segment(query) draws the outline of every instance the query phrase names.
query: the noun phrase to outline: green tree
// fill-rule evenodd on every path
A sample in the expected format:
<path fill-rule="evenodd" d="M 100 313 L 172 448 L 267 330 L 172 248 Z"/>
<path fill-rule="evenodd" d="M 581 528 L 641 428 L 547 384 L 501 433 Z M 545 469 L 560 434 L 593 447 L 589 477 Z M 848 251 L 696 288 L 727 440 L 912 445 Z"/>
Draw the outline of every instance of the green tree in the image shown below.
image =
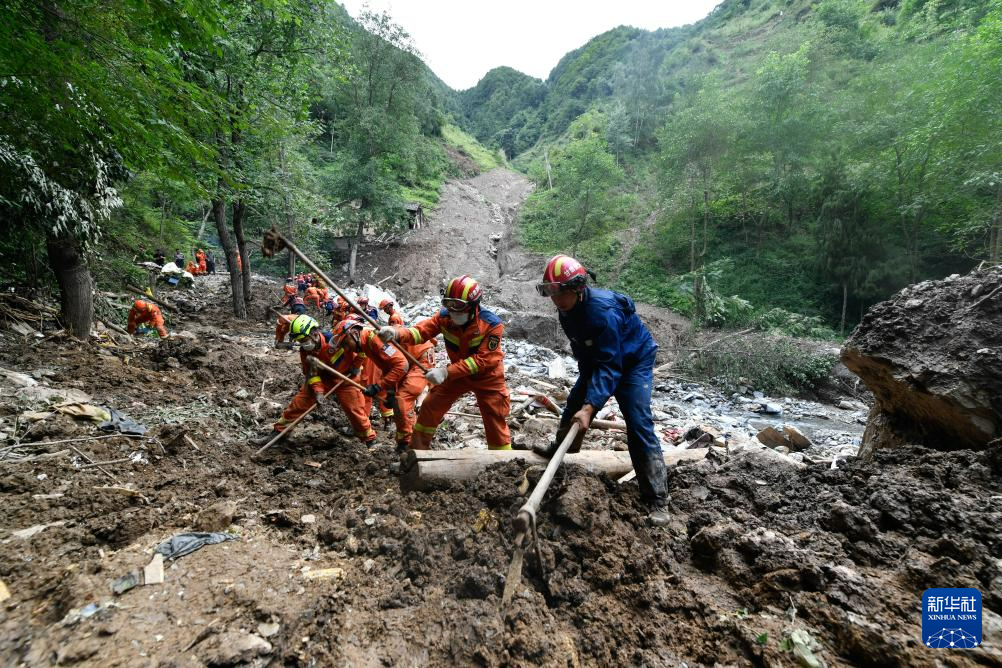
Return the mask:
<path fill-rule="evenodd" d="M 580 243 L 599 234 L 607 228 L 617 203 L 613 192 L 622 182 L 625 176 L 615 159 L 608 151 L 604 140 L 600 136 L 591 135 L 571 142 L 553 166 L 553 177 L 555 197 L 554 205 L 556 218 L 553 222 L 554 226 L 567 232 L 566 237 L 570 242 L 573 254 L 577 254 Z"/>

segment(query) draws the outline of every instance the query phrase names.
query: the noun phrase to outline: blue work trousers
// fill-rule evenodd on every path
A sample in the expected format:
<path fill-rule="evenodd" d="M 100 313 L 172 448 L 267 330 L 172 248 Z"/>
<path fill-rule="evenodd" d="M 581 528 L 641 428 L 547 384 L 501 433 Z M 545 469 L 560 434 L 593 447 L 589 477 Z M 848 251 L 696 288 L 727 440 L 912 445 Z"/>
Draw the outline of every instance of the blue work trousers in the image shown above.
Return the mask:
<path fill-rule="evenodd" d="M 667 490 L 667 473 L 660 441 L 655 431 L 651 403 L 655 354 L 651 355 L 630 368 L 624 369 L 620 381 L 613 394 L 617 400 L 627 428 L 627 443 L 643 501 L 652 508 L 666 507 L 670 499 Z M 583 405 L 590 378 L 590 374 L 580 376 L 570 393 L 560 423 L 566 427 L 573 416 Z M 596 412 L 603 407 L 596 406 Z"/>

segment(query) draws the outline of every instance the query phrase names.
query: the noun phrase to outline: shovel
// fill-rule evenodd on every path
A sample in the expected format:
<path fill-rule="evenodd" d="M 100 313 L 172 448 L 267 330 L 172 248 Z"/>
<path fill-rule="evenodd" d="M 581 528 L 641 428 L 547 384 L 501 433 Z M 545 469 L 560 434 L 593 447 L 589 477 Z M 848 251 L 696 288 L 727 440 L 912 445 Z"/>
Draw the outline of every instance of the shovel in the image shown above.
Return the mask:
<path fill-rule="evenodd" d="M 522 567 L 526 540 L 531 536 L 541 571 L 543 567 L 538 537 L 536 531 L 536 517 L 540 504 L 567 452 L 580 430 L 580 425 L 576 422 L 570 426 L 567 434 L 552 457 L 526 503 L 521 507 L 512 521 L 512 526 L 515 532 L 515 551 L 509 567 L 502 596 L 500 610 L 503 615 L 514 594 L 515 590 L 521 581 Z M 546 581 L 545 571 L 543 576 Z"/>

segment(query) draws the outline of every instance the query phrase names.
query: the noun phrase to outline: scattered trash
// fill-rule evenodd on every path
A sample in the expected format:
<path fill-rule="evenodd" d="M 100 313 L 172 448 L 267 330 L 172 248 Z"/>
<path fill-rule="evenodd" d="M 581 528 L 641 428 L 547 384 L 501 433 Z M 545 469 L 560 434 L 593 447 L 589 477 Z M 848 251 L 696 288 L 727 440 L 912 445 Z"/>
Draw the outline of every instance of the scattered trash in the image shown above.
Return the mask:
<path fill-rule="evenodd" d="M 80 402 L 67 402 L 55 406 L 55 412 L 72 416 L 73 417 L 87 419 L 98 422 L 104 422 L 111 419 L 111 414 L 106 410 L 100 407 Z"/>
<path fill-rule="evenodd" d="M 1 368 L 0 369 L 0 375 L 4 376 L 16 385 L 23 387 L 31 387 L 39 385 L 36 380 L 25 374 Z"/>
<path fill-rule="evenodd" d="M 318 462 L 310 460 L 307 460 L 303 463 L 307 466 L 318 469 L 322 467 L 322 464 Z"/>
<path fill-rule="evenodd" d="M 206 545 L 216 544 L 231 540 L 236 540 L 237 536 L 231 534 L 221 533 L 186 532 L 174 536 L 157 546 L 154 551 L 164 556 L 164 560 L 172 560 L 189 554 Z"/>
<path fill-rule="evenodd" d="M 144 585 L 162 584 L 164 581 L 164 558 L 162 554 L 156 553 L 149 563 L 144 569 L 144 574 L 143 581 Z"/>
<path fill-rule="evenodd" d="M 314 524 L 316 521 L 316 516 L 312 514 L 306 514 L 301 517 L 299 521 L 303 524 Z"/>
<path fill-rule="evenodd" d="M 49 528 L 64 525 L 66 521 L 57 521 L 55 522 L 35 525 L 21 530 L 15 531 L 11 533 L 11 538 L 22 539 L 27 539 Z"/>
<path fill-rule="evenodd" d="M 148 430 L 146 426 L 135 421 L 113 408 L 103 407 L 110 413 L 110 417 L 104 422 L 97 427 L 105 431 L 117 431 L 123 434 L 140 436 L 145 435 Z"/>
<path fill-rule="evenodd" d="M 344 579 L 345 575 L 345 571 L 339 567 L 332 567 L 334 568 L 329 568 L 313 570 L 304 570 L 303 575 L 306 579 L 313 580 L 333 579 L 337 581 Z"/>
<path fill-rule="evenodd" d="M 805 630 L 796 628 L 780 645 L 780 650 L 792 652 L 798 664 L 806 668 L 826 668 L 827 664 L 814 653 L 821 649 L 821 645 Z"/>
<path fill-rule="evenodd" d="M 137 586 L 140 582 L 140 575 L 138 571 L 133 571 L 125 575 L 115 579 L 111 584 L 111 588 L 114 594 L 121 595 Z"/>
<path fill-rule="evenodd" d="M 270 622 L 267 623 L 263 622 L 258 624 L 257 628 L 259 635 L 265 638 L 271 637 L 277 634 L 280 628 L 280 623 Z"/>
<path fill-rule="evenodd" d="M 0 579 L 0 603 L 1 603 L 11 598 L 11 594 L 6 584 Z"/>
<path fill-rule="evenodd" d="M 119 606 L 109 600 L 100 604 L 96 603 L 91 603 L 81 608 L 74 608 L 68 611 L 60 623 L 64 626 L 71 626 L 76 624 L 82 620 L 89 618 L 106 609 Z"/>

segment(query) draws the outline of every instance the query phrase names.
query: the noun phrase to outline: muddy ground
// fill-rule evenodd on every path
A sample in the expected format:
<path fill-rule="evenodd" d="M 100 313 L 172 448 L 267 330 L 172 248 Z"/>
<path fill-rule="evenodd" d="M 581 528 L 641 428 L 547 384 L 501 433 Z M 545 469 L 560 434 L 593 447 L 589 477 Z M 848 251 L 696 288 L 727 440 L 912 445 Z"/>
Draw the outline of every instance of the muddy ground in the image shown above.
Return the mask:
<path fill-rule="evenodd" d="M 646 527 L 635 483 L 622 484 L 570 468 L 559 475 L 540 513 L 541 551 L 546 580 L 533 554 L 526 555 L 524 579 L 505 615 L 498 608 L 512 550 L 509 520 L 522 501 L 519 485 L 538 476 L 515 461 L 492 468 L 466 486 L 403 496 L 393 469 L 392 433 L 383 431 L 372 450 L 341 434 L 347 424 L 310 419 L 288 442 L 254 462 L 245 439 L 273 421 L 299 381 L 296 355 L 270 349 L 271 322 L 227 317 L 223 279 L 203 279 L 184 314 L 168 324 L 180 339 L 129 342 L 102 337 L 83 347 L 56 336 L 38 340 L 0 331 L 0 367 L 33 376 L 41 385 L 30 389 L 0 375 L 0 577 L 11 596 L 0 603 L 0 665 L 202 666 L 207 665 L 495 666 L 1002 665 L 1002 444 L 983 452 L 935 452 L 915 447 L 879 453 L 872 464 L 852 459 L 800 468 L 717 450 L 707 459 L 681 465 L 669 474 L 674 522 L 664 529 Z M 983 593 L 985 643 L 975 651 L 930 650 L 921 644 L 921 594 L 928 587 L 969 587 Z M 57 443 L 101 434 L 92 423 L 59 414 L 29 420 L 70 389 L 87 393 L 90 404 L 112 406 L 150 427 L 149 439 L 114 438 Z M 227 531 L 235 538 L 166 563 L 165 582 L 112 594 L 112 581 L 148 564 L 155 546 L 180 531 Z M 253 313 L 263 313 L 279 286 L 258 280 Z M 471 437 L 458 423 L 442 430 L 442 447 L 459 445 Z M 98 470 L 84 458 L 112 463 Z"/>

